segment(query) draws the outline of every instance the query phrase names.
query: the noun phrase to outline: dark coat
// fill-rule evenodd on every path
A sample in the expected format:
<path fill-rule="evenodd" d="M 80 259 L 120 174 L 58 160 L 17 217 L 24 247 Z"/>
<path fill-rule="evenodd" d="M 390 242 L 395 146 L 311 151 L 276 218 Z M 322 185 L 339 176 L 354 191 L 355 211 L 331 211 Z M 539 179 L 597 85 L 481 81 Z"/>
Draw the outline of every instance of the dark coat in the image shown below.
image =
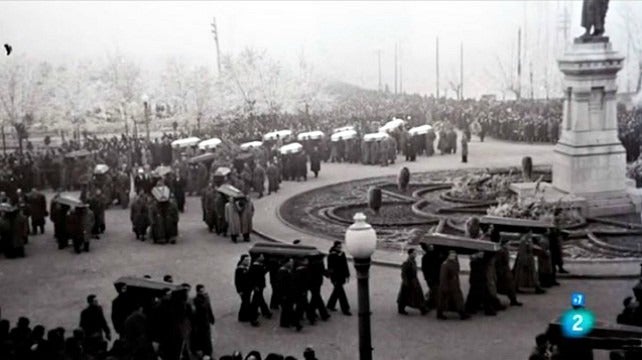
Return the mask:
<path fill-rule="evenodd" d="M 346 256 L 343 251 L 339 252 L 332 248 L 328 254 L 327 263 L 327 272 L 331 282 L 338 284 L 344 284 L 350 276 L 349 268 L 347 262 Z"/>
<path fill-rule="evenodd" d="M 321 168 L 321 157 L 318 151 L 316 151 L 312 150 L 309 155 L 310 161 L 310 170 L 313 172 L 319 172 Z"/>
<path fill-rule="evenodd" d="M 130 213 L 130 219 L 132 223 L 133 230 L 136 234 L 140 235 L 144 235 L 146 231 L 150 224 L 149 202 L 146 197 L 138 196 L 134 201 L 131 206 Z"/>
<path fill-rule="evenodd" d="M 45 195 L 39 192 L 33 191 L 27 196 L 27 200 L 29 208 L 29 212 L 32 219 L 33 225 L 44 225 L 46 216 L 48 216 L 47 208 L 46 199 Z"/>
<path fill-rule="evenodd" d="M 446 259 L 441 266 L 440 273 L 438 308 L 441 311 L 451 311 L 462 312 L 464 308 L 464 303 L 463 294 L 461 290 L 459 276 L 459 263 L 455 260 Z"/>
<path fill-rule="evenodd" d="M 98 305 L 90 305 L 81 312 L 80 319 L 79 327 L 84 331 L 86 336 L 89 337 L 97 335 L 110 334 L 110 329 L 104 316 L 102 307 Z"/>
<path fill-rule="evenodd" d="M 423 309 L 425 305 L 425 300 L 422 288 L 417 276 L 417 268 L 416 263 L 412 260 L 408 259 L 401 265 L 401 279 L 402 281 L 398 295 L 397 302 L 400 306 L 407 306 L 419 309 Z"/>
<path fill-rule="evenodd" d="M 162 203 L 158 202 L 150 207 L 150 214 L 152 230 L 152 237 L 155 242 L 163 243 L 174 240 L 178 235 L 178 222 L 179 218 L 177 205 L 170 201 Z"/>

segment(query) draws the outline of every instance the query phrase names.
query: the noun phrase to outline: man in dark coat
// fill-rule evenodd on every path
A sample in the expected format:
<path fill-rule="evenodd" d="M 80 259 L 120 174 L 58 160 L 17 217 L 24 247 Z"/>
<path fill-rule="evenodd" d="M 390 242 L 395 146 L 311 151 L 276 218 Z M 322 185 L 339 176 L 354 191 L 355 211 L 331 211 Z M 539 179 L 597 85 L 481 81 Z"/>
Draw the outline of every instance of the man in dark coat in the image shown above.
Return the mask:
<path fill-rule="evenodd" d="M 244 254 L 239 261 L 236 268 L 234 281 L 237 293 L 239 294 L 241 300 L 241 304 L 237 318 L 239 322 L 250 322 L 254 326 L 258 326 L 259 324 L 257 319 L 258 315 L 255 308 L 251 305 L 252 283 L 249 270 L 250 268 L 250 259 L 248 255 Z"/>
<path fill-rule="evenodd" d="M 280 292 L 281 298 L 279 301 L 281 307 L 280 322 L 280 326 L 287 328 L 294 326 L 299 332 L 302 328 L 300 322 L 295 315 L 294 308 L 296 292 L 293 275 L 294 267 L 294 259 L 290 259 L 278 270 L 278 281 L 280 285 Z"/>
<path fill-rule="evenodd" d="M 329 251 L 327 262 L 327 270 L 328 276 L 333 285 L 333 290 L 327 304 L 327 308 L 332 311 L 336 311 L 336 304 L 338 300 L 344 315 L 351 316 L 350 308 L 345 291 L 343 288 L 344 284 L 348 282 L 350 274 L 345 253 L 342 250 L 342 243 L 338 241 L 335 241 Z"/>
<path fill-rule="evenodd" d="M 272 193 L 273 192 L 278 192 L 279 186 L 279 172 L 278 167 L 273 163 L 275 162 L 268 162 L 266 173 L 268 180 L 268 195 Z"/>
<path fill-rule="evenodd" d="M 427 297 L 427 305 L 428 309 L 436 308 L 439 288 L 440 272 L 441 265 L 445 259 L 441 252 L 439 252 L 430 245 L 423 243 L 419 244 L 424 252 L 421 262 L 422 273 L 429 289 Z"/>
<path fill-rule="evenodd" d="M 9 258 L 24 257 L 25 255 L 24 247 L 27 242 L 28 232 L 28 225 L 27 220 L 16 207 L 6 204 L 2 204 L 8 206 L 3 215 L 0 221 L 0 243 L 2 243 L 2 249 L 6 257 Z"/>
<path fill-rule="evenodd" d="M 321 294 L 321 290 L 323 283 L 323 278 L 326 272 L 325 266 L 323 260 L 323 256 L 316 257 L 318 258 L 311 259 L 308 271 L 308 282 L 310 294 L 310 301 L 308 309 L 308 319 L 316 319 L 318 310 L 318 315 L 324 322 L 331 316 L 328 313 L 326 306 Z"/>
<path fill-rule="evenodd" d="M 265 300 L 263 293 L 266 286 L 265 278 L 267 271 L 264 261 L 263 255 L 259 255 L 251 264 L 249 270 L 249 274 L 252 285 L 252 296 L 251 300 L 252 308 L 260 312 L 265 318 L 270 319 L 272 314 Z"/>
<path fill-rule="evenodd" d="M 252 176 L 253 178 L 253 185 L 254 191 L 258 193 L 258 197 L 261 198 L 263 195 L 265 191 L 265 178 L 266 176 L 265 169 L 259 164 L 258 163 L 254 169 Z"/>
<path fill-rule="evenodd" d="M 89 250 L 91 233 L 94 228 L 95 230 L 94 221 L 95 217 L 86 204 L 80 204 L 80 205 L 69 211 L 66 217 L 66 223 L 65 227 L 68 237 L 72 239 L 73 246 L 76 253 L 80 253 L 82 251 L 88 252 Z"/>
<path fill-rule="evenodd" d="M 79 326 L 85 333 L 87 341 L 86 350 L 88 354 L 95 354 L 106 349 L 107 344 L 103 339 L 111 340 L 111 332 L 104 315 L 102 308 L 97 301 L 96 296 L 92 294 L 87 297 L 88 306 L 81 312 Z"/>
<path fill-rule="evenodd" d="M 131 356 L 131 359 L 142 360 L 156 360 L 158 359 L 153 346 L 152 337 L 152 333 L 147 315 L 145 314 L 142 306 L 140 306 L 124 320 L 121 336 L 124 340 L 124 351 Z"/>
<path fill-rule="evenodd" d="M 87 201 L 90 209 L 94 216 L 93 227 L 91 231 L 92 235 L 98 240 L 100 234 L 104 233 L 105 229 L 105 202 L 103 193 L 100 189 L 96 189 L 94 194 Z"/>
<path fill-rule="evenodd" d="M 459 274 L 459 265 L 457 255 L 454 251 L 451 251 L 446 259 L 441 266 L 440 272 L 439 295 L 437 313 L 437 318 L 440 319 L 445 320 L 446 318 L 444 314 L 445 311 L 453 311 L 458 312 L 462 320 L 469 318 L 469 315 L 464 312 L 464 300 L 460 285 Z"/>
<path fill-rule="evenodd" d="M 123 338 L 124 334 L 124 326 L 127 319 L 136 309 L 135 300 L 130 293 L 126 284 L 117 284 L 118 296 L 112 301 L 111 314 L 112 324 L 116 333 Z"/>
<path fill-rule="evenodd" d="M 315 319 L 311 317 L 311 313 L 308 311 L 309 305 L 307 295 L 310 287 L 309 274 L 309 262 L 307 258 L 302 258 L 297 261 L 294 268 L 291 289 L 293 291 L 294 307 L 294 316 L 295 322 L 300 322 L 306 314 L 308 317 L 308 321 L 314 325 Z"/>
<path fill-rule="evenodd" d="M 317 178 L 321 167 L 321 156 L 317 147 L 315 146 L 311 151 L 309 154 L 310 162 L 310 170 L 315 174 L 315 178 Z"/>
<path fill-rule="evenodd" d="M 141 190 L 138 196 L 134 200 L 131 206 L 130 211 L 130 219 L 132 223 L 132 227 L 133 231 L 136 235 L 136 239 L 144 241 L 150 222 L 149 204 L 150 200 L 145 192 Z"/>
<path fill-rule="evenodd" d="M 219 234 L 219 231 L 217 227 L 216 216 L 217 218 L 216 209 L 216 194 L 217 192 L 213 182 L 211 180 L 203 191 L 202 198 L 202 204 L 203 220 L 207 225 L 210 232 L 216 229 L 216 233 Z"/>
<path fill-rule="evenodd" d="M 58 244 L 58 248 L 61 249 L 65 248 L 68 244 L 68 237 L 66 229 L 66 218 L 69 211 L 70 207 L 62 204 L 57 201 L 60 195 L 59 191 L 52 199 L 50 205 L 50 210 L 49 212 L 50 220 L 53 224 L 54 228 L 54 237 Z"/>
<path fill-rule="evenodd" d="M 32 227 L 32 234 L 35 235 L 40 231 L 40 235 L 44 233 L 45 220 L 48 215 L 47 208 L 47 204 L 45 195 L 34 188 L 27 196 L 27 199 L 29 207 L 29 212 L 31 217 Z"/>
<path fill-rule="evenodd" d="M 397 301 L 399 314 L 407 315 L 408 314 L 405 310 L 406 306 L 420 310 L 422 315 L 427 313 L 426 302 L 424 296 L 424 294 L 417 276 L 417 267 L 415 262 L 416 254 L 416 250 L 412 248 L 408 250 L 408 257 L 401 267 L 401 277 L 402 281 L 398 295 Z"/>
<path fill-rule="evenodd" d="M 193 301 L 194 311 L 192 335 L 192 348 L 194 352 L 199 352 L 207 356 L 212 356 L 211 326 L 215 324 L 215 318 L 212 310 L 209 296 L 206 291 L 204 285 L 198 284 L 196 287 L 196 295 Z"/>
<path fill-rule="evenodd" d="M 495 266 L 497 281 L 497 289 L 498 293 L 508 296 L 511 306 L 521 306 L 522 304 L 517 300 L 515 282 L 510 266 L 510 258 L 509 251 L 507 247 L 508 241 L 503 241 L 501 246 L 495 257 Z"/>
<path fill-rule="evenodd" d="M 154 201 L 153 205 L 150 208 L 150 218 L 152 237 L 155 243 L 160 243 L 164 244 L 168 242 L 172 244 L 176 243 L 176 238 L 178 235 L 178 230 L 179 212 L 175 203 L 170 200 L 165 201 Z"/>
<path fill-rule="evenodd" d="M 185 180 L 181 175 L 179 171 L 175 171 L 174 175 L 170 182 L 170 189 L 173 195 L 177 205 L 178 209 L 181 213 L 184 212 L 185 201 L 185 188 L 186 184 Z"/>
<path fill-rule="evenodd" d="M 562 239 L 562 233 L 560 229 L 560 223 L 561 209 L 556 209 L 554 215 L 554 228 L 549 229 L 548 236 L 549 245 L 550 247 L 551 259 L 553 270 L 553 281 L 556 282 L 556 274 L 558 270 L 560 274 L 561 273 L 569 273 L 564 269 L 563 264 Z"/>
<path fill-rule="evenodd" d="M 225 209 L 227 201 L 225 196 L 216 190 L 214 204 L 215 204 L 216 228 L 217 235 L 221 235 L 226 236 L 227 234 L 227 224 L 225 216 Z"/>

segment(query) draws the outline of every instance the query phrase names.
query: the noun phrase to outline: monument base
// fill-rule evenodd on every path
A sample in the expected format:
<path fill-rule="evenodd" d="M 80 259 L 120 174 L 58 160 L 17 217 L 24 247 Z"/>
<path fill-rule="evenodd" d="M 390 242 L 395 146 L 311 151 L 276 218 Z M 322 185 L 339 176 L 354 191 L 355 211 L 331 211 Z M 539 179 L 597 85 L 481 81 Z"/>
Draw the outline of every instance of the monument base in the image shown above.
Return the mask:
<path fill-rule="evenodd" d="M 539 183 L 539 189 L 536 189 L 537 183 L 517 183 L 511 184 L 510 188 L 518 197 L 518 202 L 531 201 L 534 199 L 539 199 L 550 204 L 556 203 L 563 208 L 569 208 L 578 210 L 583 217 L 595 217 L 615 215 L 620 215 L 641 212 L 640 205 L 642 198 L 642 189 L 636 189 L 634 184 L 627 183 L 627 187 L 625 191 L 604 192 L 600 193 L 572 194 L 564 192 L 556 188 L 551 183 Z"/>

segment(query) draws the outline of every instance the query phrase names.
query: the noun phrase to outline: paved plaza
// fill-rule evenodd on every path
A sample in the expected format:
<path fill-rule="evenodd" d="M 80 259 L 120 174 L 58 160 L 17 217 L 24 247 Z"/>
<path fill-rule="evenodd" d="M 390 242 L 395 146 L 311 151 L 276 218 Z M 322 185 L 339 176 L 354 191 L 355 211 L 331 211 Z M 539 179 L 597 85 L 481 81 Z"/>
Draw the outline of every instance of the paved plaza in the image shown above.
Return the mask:
<path fill-rule="evenodd" d="M 90 254 L 75 255 L 72 250 L 58 250 L 52 238 L 52 226 L 48 222 L 46 234 L 30 238 L 26 258 L 15 260 L 0 259 L 0 304 L 3 316 L 14 322 L 21 315 L 29 316 L 34 324 L 42 324 L 49 328 L 62 325 L 69 332 L 78 325 L 79 313 L 84 307 L 86 294 L 96 293 L 109 317 L 111 300 L 117 295 L 112 282 L 122 275 L 151 275 L 158 278 L 171 273 L 176 282 L 203 283 L 209 291 L 216 319 L 215 332 L 215 357 L 237 350 L 246 351 L 257 349 L 264 354 L 273 351 L 301 356 L 302 350 L 309 345 L 314 347 L 320 359 L 357 359 L 356 281 L 353 277 L 346 288 L 355 316 L 347 317 L 335 312 L 329 321 L 306 327 L 299 333 L 278 327 L 278 318 L 263 321 L 258 329 L 236 322 L 236 316 L 240 302 L 234 288 L 233 277 L 237 258 L 253 244 L 233 244 L 229 239 L 210 234 L 201 220 L 200 199 L 191 196 L 179 223 L 180 239 L 176 245 L 156 245 L 135 240 L 129 220 L 129 210 L 111 209 L 106 214 L 107 232 L 101 240 L 93 241 Z M 422 317 L 417 312 L 408 317 L 397 315 L 395 302 L 400 280 L 399 269 L 392 266 L 373 266 L 371 273 L 371 297 L 374 359 L 524 359 L 534 344 L 535 335 L 545 330 L 547 323 L 569 307 L 569 298 L 572 291 L 584 291 L 587 296 L 587 307 L 597 315 L 598 320 L 613 322 L 636 279 L 567 279 L 544 295 L 522 295 L 523 308 L 511 308 L 495 317 L 477 316 L 465 322 L 457 320 L 437 321 L 434 312 Z M 416 163 L 399 162 L 388 167 L 341 164 L 323 164 L 320 177 L 299 183 L 284 182 L 279 193 L 256 200 L 255 230 L 269 237 L 288 242 L 296 238 L 325 250 L 331 245 L 327 240 L 289 228 L 276 217 L 276 208 L 290 196 L 312 188 L 349 180 L 384 175 L 396 175 L 401 166 L 408 166 L 412 172 L 467 167 L 471 168 L 519 165 L 523 155 L 532 156 L 536 165 L 550 164 L 553 146 L 518 144 L 489 141 L 482 143 L 475 141 L 470 144 L 469 164 L 461 164 L 459 155 L 420 157 Z M 637 263 L 609 265 L 616 269 L 626 268 L 624 273 L 640 270 Z M 394 264 L 395 258 L 385 254 L 376 254 L 374 258 Z M 468 277 L 461 276 L 462 289 L 467 293 Z M 326 280 L 324 295 L 326 300 L 332 287 Z"/>

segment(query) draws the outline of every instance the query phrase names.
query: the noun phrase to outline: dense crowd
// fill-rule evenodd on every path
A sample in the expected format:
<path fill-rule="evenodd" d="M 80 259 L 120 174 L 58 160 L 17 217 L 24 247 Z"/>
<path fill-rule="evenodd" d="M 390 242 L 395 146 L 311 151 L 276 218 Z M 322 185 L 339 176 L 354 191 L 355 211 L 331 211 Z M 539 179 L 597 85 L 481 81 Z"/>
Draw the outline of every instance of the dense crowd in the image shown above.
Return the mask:
<path fill-rule="evenodd" d="M 126 283 L 117 283 L 118 295 L 111 303 L 111 317 L 113 329 L 117 336 L 112 343 L 112 333 L 104 312 L 95 295 L 88 295 L 87 305 L 80 313 L 78 326 L 68 335 L 65 328 L 59 327 L 47 330 L 43 325 L 32 325 L 28 317 L 20 317 L 13 328 L 9 320 L 0 317 L 0 358 L 7 360 L 92 360 L 106 359 L 110 360 L 205 359 L 212 359 L 213 351 L 211 336 L 211 327 L 215 322 L 209 297 L 203 285 L 197 285 L 195 297 L 190 296 L 191 286 L 188 284 L 174 285 L 171 275 L 166 275 L 163 280 L 166 287 L 162 289 L 161 294 L 152 298 L 141 298 L 137 292 L 129 289 Z M 244 358 L 240 352 L 221 356 L 220 359 L 261 360 L 261 354 L 257 351 L 250 351 Z M 317 360 L 315 351 L 309 346 L 303 353 L 303 360 Z M 296 359 L 296 357 L 270 353 L 264 359 Z"/>

